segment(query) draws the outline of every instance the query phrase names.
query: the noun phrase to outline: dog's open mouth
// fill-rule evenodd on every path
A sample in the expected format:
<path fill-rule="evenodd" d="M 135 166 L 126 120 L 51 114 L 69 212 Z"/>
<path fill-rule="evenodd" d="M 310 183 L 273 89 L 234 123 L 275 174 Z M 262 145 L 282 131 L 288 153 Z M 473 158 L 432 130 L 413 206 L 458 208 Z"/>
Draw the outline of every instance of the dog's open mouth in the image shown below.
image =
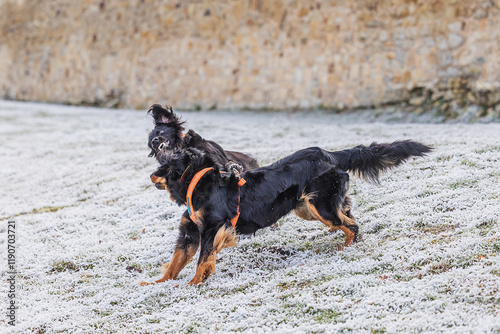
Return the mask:
<path fill-rule="evenodd" d="M 158 150 L 160 151 L 167 148 L 168 146 L 169 142 L 168 140 L 164 142 L 163 142 L 158 146 Z"/>

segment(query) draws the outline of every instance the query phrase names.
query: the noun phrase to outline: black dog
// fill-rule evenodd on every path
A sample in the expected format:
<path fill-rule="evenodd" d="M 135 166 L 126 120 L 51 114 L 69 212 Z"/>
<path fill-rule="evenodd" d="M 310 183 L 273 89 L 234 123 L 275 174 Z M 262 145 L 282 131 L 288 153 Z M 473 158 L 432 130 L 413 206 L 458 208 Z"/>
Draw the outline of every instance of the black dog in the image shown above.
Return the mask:
<path fill-rule="evenodd" d="M 153 104 L 149 109 L 147 113 L 151 113 L 154 119 L 155 127 L 149 134 L 148 145 L 151 150 L 149 156 L 154 156 L 161 165 L 164 161 L 164 156 L 175 149 L 195 148 L 202 151 L 209 156 L 220 170 L 231 171 L 239 173 L 259 167 L 257 161 L 253 158 L 240 152 L 226 151 L 219 145 L 215 142 L 204 139 L 194 131 L 190 129 L 185 135 L 184 132 L 183 122 L 174 114 L 170 106 L 163 107 L 157 104 Z"/>
<path fill-rule="evenodd" d="M 201 247 L 196 273 L 190 284 L 201 284 L 215 269 L 216 254 L 224 248 L 237 245 L 237 234 L 249 234 L 273 224 L 281 217 L 294 210 L 297 216 L 307 220 L 320 220 L 332 231 L 341 230 L 346 234 L 345 248 L 357 240 L 358 228 L 351 213 L 351 202 L 347 194 L 349 186 L 349 171 L 371 181 L 378 182 L 379 173 L 399 165 L 413 156 L 422 156 L 429 152 L 432 148 L 413 141 L 395 141 L 390 144 L 374 144 L 336 152 L 329 152 L 316 147 L 301 150 L 268 166 L 255 169 L 242 174 L 245 184 L 233 173 L 221 174 L 212 158 L 197 149 L 190 149 L 173 152 L 165 157 L 165 162 L 155 174 L 159 181 L 165 183 L 171 193 L 172 198 L 180 205 L 188 202 L 189 212 L 184 213 L 180 226 L 180 231 L 172 261 L 167 265 L 165 275 L 156 283 L 175 278 Z M 141 284 L 155 284 L 142 282 Z"/>

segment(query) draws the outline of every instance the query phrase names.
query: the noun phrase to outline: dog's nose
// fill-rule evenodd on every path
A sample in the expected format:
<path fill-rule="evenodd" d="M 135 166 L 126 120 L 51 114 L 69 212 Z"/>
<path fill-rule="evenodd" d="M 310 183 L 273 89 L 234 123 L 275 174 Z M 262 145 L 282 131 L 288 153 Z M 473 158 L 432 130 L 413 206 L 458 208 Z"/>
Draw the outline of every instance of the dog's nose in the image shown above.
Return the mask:
<path fill-rule="evenodd" d="M 155 144 L 159 143 L 160 141 L 159 137 L 155 137 L 152 139 L 152 143 Z"/>

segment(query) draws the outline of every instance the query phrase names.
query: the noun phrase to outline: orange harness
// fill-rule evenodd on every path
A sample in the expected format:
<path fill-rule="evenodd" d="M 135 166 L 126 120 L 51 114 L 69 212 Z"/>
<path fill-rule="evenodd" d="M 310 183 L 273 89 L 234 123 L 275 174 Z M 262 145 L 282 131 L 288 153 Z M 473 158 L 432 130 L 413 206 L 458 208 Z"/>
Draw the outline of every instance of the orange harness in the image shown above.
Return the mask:
<path fill-rule="evenodd" d="M 197 184 L 200 180 L 208 171 L 213 170 L 210 166 L 209 168 L 205 168 L 196 173 L 188 187 L 186 198 L 186 203 L 188 207 L 188 212 L 191 220 L 201 227 L 201 223 L 195 214 L 191 198 L 192 198 L 193 192 Z M 236 225 L 238 220 L 240 214 L 240 205 L 239 207 L 240 199 L 240 187 L 244 185 L 247 181 L 241 178 L 238 183 L 238 201 L 237 212 L 236 216 L 231 219 L 231 224 L 234 229 Z"/>

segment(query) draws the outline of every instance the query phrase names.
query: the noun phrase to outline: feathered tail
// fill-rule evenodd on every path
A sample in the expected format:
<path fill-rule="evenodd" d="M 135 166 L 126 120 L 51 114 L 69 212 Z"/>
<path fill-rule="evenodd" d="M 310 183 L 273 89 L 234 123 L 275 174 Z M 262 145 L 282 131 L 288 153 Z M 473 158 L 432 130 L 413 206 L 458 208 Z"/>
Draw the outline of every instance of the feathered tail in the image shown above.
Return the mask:
<path fill-rule="evenodd" d="M 333 153 L 337 159 L 342 170 L 352 172 L 360 177 L 377 184 L 380 173 L 397 166 L 408 160 L 411 156 L 424 156 L 433 149 L 423 144 L 410 140 L 403 141 L 396 141 L 392 143 L 378 144 L 374 142 L 368 147 L 360 145 L 350 149 Z"/>

